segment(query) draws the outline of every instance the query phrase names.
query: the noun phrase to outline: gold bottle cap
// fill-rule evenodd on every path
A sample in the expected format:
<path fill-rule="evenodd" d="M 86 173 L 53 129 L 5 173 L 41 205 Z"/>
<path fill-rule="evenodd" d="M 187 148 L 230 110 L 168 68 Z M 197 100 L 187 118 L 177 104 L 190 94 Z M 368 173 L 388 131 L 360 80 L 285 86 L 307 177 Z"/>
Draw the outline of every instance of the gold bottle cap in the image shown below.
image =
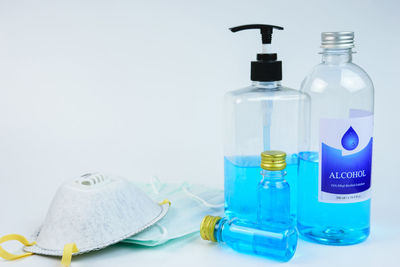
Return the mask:
<path fill-rule="evenodd" d="M 286 153 L 282 151 L 278 151 L 273 150 L 269 151 L 265 151 L 261 153 L 261 168 L 265 170 L 276 171 L 285 169 L 286 165 L 286 160 L 285 162 L 286 157 Z"/>
<path fill-rule="evenodd" d="M 200 235 L 202 239 L 211 241 L 213 242 L 217 242 L 217 241 L 214 234 L 215 226 L 221 219 L 221 217 L 217 216 L 212 216 L 208 215 L 203 218 L 203 219 L 200 226 Z"/>

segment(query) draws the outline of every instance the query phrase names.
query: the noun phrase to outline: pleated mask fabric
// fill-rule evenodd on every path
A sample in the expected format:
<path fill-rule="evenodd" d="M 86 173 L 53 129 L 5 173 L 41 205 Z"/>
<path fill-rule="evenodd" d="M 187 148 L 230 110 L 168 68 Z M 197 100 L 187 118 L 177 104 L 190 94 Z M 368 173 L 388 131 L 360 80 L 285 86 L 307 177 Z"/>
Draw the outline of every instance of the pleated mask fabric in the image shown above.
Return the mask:
<path fill-rule="evenodd" d="M 172 204 L 167 215 L 153 226 L 138 234 L 130 237 L 121 242 L 149 246 L 155 246 L 163 244 L 170 240 L 186 237 L 199 231 L 202 218 L 207 215 L 211 214 L 215 216 L 222 216 L 224 213 L 224 199 L 223 190 L 208 187 L 202 185 L 186 183 L 162 183 L 158 178 L 154 178 L 152 183 L 144 184 L 138 184 L 142 190 L 146 192 L 155 201 L 160 201 L 163 199 L 169 199 Z"/>

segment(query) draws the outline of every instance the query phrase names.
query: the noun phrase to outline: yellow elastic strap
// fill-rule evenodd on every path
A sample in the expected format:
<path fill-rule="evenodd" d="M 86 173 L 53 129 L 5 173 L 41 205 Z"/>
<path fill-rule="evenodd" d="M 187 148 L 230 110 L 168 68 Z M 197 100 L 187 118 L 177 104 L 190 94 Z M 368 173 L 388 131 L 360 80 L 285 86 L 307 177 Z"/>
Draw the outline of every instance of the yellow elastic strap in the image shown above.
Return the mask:
<path fill-rule="evenodd" d="M 27 246 L 31 246 L 35 244 L 35 242 L 30 242 L 23 236 L 16 234 L 9 234 L 11 235 L 7 235 L 0 238 L 0 244 L 9 241 L 18 241 L 24 245 Z M 14 254 L 9 253 L 0 246 L 0 257 L 6 260 L 15 260 L 24 257 L 32 255 L 33 253 Z"/>
<path fill-rule="evenodd" d="M 63 267 L 67 267 L 70 266 L 72 257 L 72 254 L 77 252 L 79 251 L 75 243 L 69 243 L 64 246 L 63 255 L 61 260 L 61 264 Z"/>
<path fill-rule="evenodd" d="M 167 199 L 166 199 L 161 202 L 159 202 L 160 205 L 169 204 L 169 206 L 171 206 L 171 202 Z"/>

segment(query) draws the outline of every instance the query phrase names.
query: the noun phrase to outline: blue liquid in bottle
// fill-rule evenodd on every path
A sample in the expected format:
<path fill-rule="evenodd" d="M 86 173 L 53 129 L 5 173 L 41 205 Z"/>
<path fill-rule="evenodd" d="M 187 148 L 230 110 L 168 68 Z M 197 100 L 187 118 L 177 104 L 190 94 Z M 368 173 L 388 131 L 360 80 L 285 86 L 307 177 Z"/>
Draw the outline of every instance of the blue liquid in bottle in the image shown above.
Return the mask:
<path fill-rule="evenodd" d="M 281 170 L 269 171 L 271 170 L 263 170 L 262 173 L 263 178 L 260 182 L 257 189 L 258 197 L 258 211 L 257 213 L 258 217 L 257 222 L 260 224 L 265 224 L 267 225 L 279 223 L 280 224 L 287 224 L 290 220 L 290 187 L 287 181 L 284 179 L 285 175 L 285 171 Z"/>
<path fill-rule="evenodd" d="M 203 220 L 201 224 L 200 234 L 204 240 L 208 240 L 220 243 L 224 243 L 233 249 L 242 253 L 255 254 L 281 261 L 289 261 L 295 253 L 298 239 L 298 235 L 295 227 L 295 223 L 293 220 L 288 224 L 284 225 L 280 224 L 271 224 L 265 225 L 254 223 L 241 219 L 235 218 L 233 219 L 210 216 L 206 216 Z"/>
<path fill-rule="evenodd" d="M 363 241 L 368 237 L 370 230 L 370 200 L 360 202 L 343 204 L 318 202 L 318 164 L 318 152 L 303 152 L 299 154 L 299 175 L 302 179 L 297 186 L 300 193 L 298 200 L 298 229 L 301 234 L 308 239 L 322 243 L 334 245 L 346 245 L 355 244 Z"/>
<path fill-rule="evenodd" d="M 261 160 L 261 156 L 245 156 L 241 157 L 224 158 L 225 178 L 225 213 L 227 217 L 232 218 L 236 217 L 249 220 L 254 222 L 257 221 L 257 210 L 258 206 L 257 197 L 257 188 L 260 181 L 261 173 L 262 170 L 260 166 Z M 297 183 L 298 157 L 296 154 L 289 155 L 286 160 L 287 163 L 285 180 L 290 184 L 290 213 L 295 216 L 297 207 Z"/>
<path fill-rule="evenodd" d="M 218 242 L 224 242 L 229 246 L 237 251 L 256 254 L 273 258 L 282 261 L 287 261 L 292 258 L 296 250 L 298 236 L 294 224 L 289 228 L 278 225 L 264 225 L 256 224 L 237 219 L 229 221 L 226 218 L 221 220 L 216 228 L 216 238 Z"/>
<path fill-rule="evenodd" d="M 307 130 L 299 132 L 307 134 L 300 136 L 299 161 L 298 205 L 297 216 L 298 230 L 305 239 L 320 243 L 331 245 L 349 245 L 359 243 L 368 237 L 370 230 L 370 201 L 374 100 L 374 86 L 368 74 L 360 67 L 353 63 L 354 32 L 324 32 L 321 36 L 322 60 L 320 64 L 316 65 L 303 81 L 301 91 L 309 95 L 311 99 L 310 114 L 302 123 Z"/>

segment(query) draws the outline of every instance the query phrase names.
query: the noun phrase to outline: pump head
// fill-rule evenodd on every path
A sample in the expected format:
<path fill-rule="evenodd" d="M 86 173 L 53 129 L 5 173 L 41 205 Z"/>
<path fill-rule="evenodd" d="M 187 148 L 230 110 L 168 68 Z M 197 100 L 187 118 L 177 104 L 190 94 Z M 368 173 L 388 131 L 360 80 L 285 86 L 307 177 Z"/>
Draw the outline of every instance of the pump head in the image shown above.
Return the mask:
<path fill-rule="evenodd" d="M 273 29 L 283 30 L 284 28 L 280 26 L 263 24 L 249 24 L 247 25 L 243 25 L 235 27 L 230 28 L 231 31 L 234 32 L 251 29 L 260 29 L 260 32 L 262 36 L 262 43 L 265 44 L 271 44 L 272 38 Z"/>
<path fill-rule="evenodd" d="M 272 38 L 273 29 L 281 30 L 285 29 L 283 27 L 279 26 L 263 24 L 250 24 L 248 25 L 243 25 L 235 27 L 230 28 L 231 31 L 234 32 L 251 29 L 259 29 L 262 37 L 263 51 L 262 53 L 257 54 L 257 61 L 251 61 L 251 81 L 278 81 L 282 80 L 282 62 L 277 60 L 277 53 L 267 53 L 267 46 L 271 44 Z"/>

